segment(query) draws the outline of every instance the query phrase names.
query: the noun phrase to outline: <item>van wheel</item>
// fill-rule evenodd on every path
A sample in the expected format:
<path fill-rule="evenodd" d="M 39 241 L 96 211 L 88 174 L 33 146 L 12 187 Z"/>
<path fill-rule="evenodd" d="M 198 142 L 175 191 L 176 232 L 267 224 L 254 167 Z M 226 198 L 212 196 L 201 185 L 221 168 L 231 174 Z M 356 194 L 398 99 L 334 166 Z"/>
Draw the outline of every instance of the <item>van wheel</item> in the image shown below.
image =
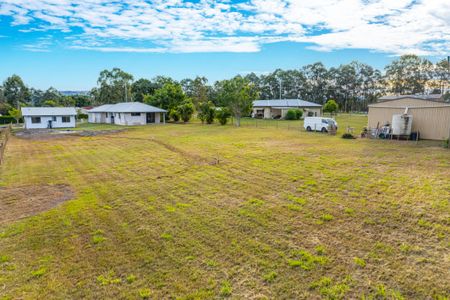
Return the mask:
<path fill-rule="evenodd" d="M 322 133 L 326 133 L 327 131 L 327 129 L 323 127 L 321 131 Z"/>
<path fill-rule="evenodd" d="M 310 126 L 309 126 L 305 129 L 308 131 L 312 131 L 312 130 Z"/>

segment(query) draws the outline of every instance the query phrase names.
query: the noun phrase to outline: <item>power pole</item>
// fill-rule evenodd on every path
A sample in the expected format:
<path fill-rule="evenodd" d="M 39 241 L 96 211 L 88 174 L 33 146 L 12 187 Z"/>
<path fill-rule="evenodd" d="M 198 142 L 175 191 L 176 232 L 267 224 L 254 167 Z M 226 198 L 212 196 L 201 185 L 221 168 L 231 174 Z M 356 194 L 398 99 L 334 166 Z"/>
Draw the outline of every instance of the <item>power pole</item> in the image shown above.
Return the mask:
<path fill-rule="evenodd" d="M 129 102 L 127 100 L 127 87 L 126 80 L 124 84 L 125 90 L 125 102 Z"/>
<path fill-rule="evenodd" d="M 279 98 L 281 101 L 282 97 L 282 80 L 280 77 L 279 82 L 279 94 L 280 94 Z"/>

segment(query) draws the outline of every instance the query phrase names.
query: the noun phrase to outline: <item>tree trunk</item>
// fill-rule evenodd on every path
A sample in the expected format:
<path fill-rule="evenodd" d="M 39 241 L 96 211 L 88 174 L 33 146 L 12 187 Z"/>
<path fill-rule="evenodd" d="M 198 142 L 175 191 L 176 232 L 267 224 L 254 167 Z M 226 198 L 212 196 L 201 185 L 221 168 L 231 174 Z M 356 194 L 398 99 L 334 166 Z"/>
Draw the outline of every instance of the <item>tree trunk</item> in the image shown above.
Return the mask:
<path fill-rule="evenodd" d="M 236 116 L 235 119 L 235 125 L 236 127 L 240 127 L 240 116 Z"/>

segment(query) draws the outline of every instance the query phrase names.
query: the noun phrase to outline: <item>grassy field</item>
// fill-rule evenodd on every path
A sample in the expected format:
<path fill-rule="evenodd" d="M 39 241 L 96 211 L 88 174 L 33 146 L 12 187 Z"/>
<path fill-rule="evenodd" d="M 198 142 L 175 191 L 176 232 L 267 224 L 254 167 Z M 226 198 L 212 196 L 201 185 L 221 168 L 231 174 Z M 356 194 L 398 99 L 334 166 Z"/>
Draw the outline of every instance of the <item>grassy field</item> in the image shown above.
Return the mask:
<path fill-rule="evenodd" d="M 450 206 L 450 152 L 433 144 L 390 141 L 352 140 L 289 129 L 273 122 L 261 127 L 253 127 L 250 119 L 243 127 L 193 124 L 168 124 L 164 126 L 143 126 L 112 134 L 44 140 L 28 140 L 12 137 L 6 151 L 5 164 L 0 167 L 0 210 L 4 215 L 0 220 L 0 296 L 6 299 L 68 299 L 79 298 L 102 299 L 202 299 L 230 297 L 236 299 L 448 299 L 450 292 Z M 340 131 L 348 125 L 359 131 L 367 121 L 363 116 L 339 116 Z"/>

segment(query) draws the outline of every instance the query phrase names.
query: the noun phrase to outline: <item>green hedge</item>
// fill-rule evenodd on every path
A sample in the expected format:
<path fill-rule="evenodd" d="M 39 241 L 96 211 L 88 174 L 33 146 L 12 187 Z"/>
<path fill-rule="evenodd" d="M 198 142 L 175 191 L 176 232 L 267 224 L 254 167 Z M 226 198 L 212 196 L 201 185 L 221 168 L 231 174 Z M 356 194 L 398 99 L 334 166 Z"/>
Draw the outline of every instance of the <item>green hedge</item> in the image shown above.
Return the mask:
<path fill-rule="evenodd" d="M 77 114 L 77 119 L 80 120 L 87 120 L 88 118 L 88 114 Z"/>
<path fill-rule="evenodd" d="M 16 123 L 16 120 L 12 117 L 8 115 L 6 116 L 0 116 L 0 124 L 5 124 Z M 22 117 L 19 121 L 22 123 L 23 121 Z"/>

